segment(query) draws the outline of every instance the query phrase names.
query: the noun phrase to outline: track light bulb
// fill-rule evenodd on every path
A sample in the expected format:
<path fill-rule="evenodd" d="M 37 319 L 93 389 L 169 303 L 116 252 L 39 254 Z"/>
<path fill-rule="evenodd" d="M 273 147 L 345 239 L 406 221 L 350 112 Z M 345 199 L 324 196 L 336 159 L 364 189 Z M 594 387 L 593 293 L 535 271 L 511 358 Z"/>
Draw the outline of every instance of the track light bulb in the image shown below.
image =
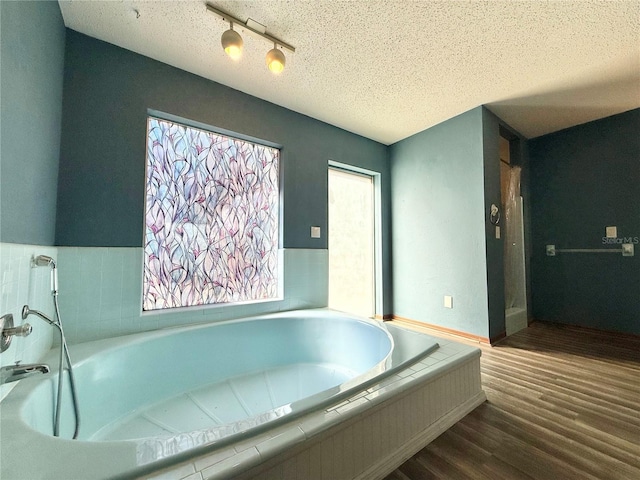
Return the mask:
<path fill-rule="evenodd" d="M 230 25 L 231 28 L 223 33 L 221 39 L 221 43 L 225 52 L 228 56 L 234 60 L 237 60 L 241 57 L 243 45 L 243 39 L 237 32 L 233 30 L 233 24 Z"/>
<path fill-rule="evenodd" d="M 284 70 L 286 60 L 284 55 L 275 45 L 274 48 L 269 51 L 266 56 L 266 63 L 270 71 L 276 74 L 280 73 Z"/>

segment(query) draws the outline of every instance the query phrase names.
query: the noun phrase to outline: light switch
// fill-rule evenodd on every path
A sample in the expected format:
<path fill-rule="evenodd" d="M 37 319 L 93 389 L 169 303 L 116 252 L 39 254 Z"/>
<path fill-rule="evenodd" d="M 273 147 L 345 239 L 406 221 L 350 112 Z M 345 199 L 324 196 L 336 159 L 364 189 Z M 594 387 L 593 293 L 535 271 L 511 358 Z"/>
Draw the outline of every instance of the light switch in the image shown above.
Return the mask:
<path fill-rule="evenodd" d="M 452 309 L 453 307 L 453 300 L 452 296 L 446 295 L 444 297 L 444 307 L 447 308 Z"/>
<path fill-rule="evenodd" d="M 617 227 L 615 226 L 607 226 L 606 229 L 606 237 L 609 238 L 617 238 Z"/>
<path fill-rule="evenodd" d="M 321 227 L 317 226 L 312 226 L 311 229 L 311 238 L 320 238 L 321 236 Z"/>

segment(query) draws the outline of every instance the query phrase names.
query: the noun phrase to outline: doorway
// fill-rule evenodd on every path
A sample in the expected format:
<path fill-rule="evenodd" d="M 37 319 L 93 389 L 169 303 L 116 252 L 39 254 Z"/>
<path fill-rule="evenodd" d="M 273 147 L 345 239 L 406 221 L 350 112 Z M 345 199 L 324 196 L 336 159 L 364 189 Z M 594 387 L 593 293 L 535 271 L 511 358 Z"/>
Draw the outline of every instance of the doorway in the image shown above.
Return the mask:
<path fill-rule="evenodd" d="M 528 326 L 526 282 L 524 232 L 523 201 L 520 190 L 521 167 L 511 162 L 511 141 L 501 135 L 500 142 L 501 193 L 505 224 L 504 255 L 505 319 L 506 334 L 511 335 Z"/>
<path fill-rule="evenodd" d="M 329 213 L 328 232 L 329 266 L 329 287 L 328 304 L 330 308 L 365 317 L 373 317 L 375 312 L 375 200 L 374 176 L 341 168 L 329 167 L 328 172 Z"/>

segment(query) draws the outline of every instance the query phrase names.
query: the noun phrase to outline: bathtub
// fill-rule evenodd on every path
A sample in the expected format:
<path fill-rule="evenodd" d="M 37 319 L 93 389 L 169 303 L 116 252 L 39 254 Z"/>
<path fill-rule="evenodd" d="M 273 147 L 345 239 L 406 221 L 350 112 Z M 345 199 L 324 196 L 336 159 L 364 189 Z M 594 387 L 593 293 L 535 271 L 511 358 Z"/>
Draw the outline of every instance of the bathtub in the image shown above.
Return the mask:
<path fill-rule="evenodd" d="M 434 338 L 396 327 L 327 310 L 304 310 L 224 322 L 167 329 L 75 345 L 71 349 L 81 414 L 80 439 L 72 441 L 73 417 L 69 392 L 65 392 L 60 439 L 52 436 L 53 402 L 56 378 L 54 373 L 21 381 L 0 404 L 2 441 L 0 476 L 3 480 L 16 479 L 130 478 L 148 474 L 246 440 L 298 418 L 356 396 L 374 384 L 380 384 L 386 376 L 396 375 L 438 350 L 438 343 Z M 45 361 L 56 371 L 57 355 L 53 350 Z"/>

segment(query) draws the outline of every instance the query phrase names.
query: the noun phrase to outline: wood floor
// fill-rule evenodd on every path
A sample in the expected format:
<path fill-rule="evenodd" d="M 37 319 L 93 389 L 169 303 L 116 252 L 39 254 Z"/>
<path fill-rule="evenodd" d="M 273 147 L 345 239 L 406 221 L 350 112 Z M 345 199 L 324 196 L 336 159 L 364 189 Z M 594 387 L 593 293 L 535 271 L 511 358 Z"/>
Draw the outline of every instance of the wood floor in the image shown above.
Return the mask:
<path fill-rule="evenodd" d="M 535 323 L 528 328 L 490 347 L 482 347 L 482 381 L 488 400 L 392 473 L 384 480 L 469 479 L 493 480 L 542 479 L 563 480 L 567 479 L 640 480 L 640 337 L 606 333 L 570 327 Z"/>

